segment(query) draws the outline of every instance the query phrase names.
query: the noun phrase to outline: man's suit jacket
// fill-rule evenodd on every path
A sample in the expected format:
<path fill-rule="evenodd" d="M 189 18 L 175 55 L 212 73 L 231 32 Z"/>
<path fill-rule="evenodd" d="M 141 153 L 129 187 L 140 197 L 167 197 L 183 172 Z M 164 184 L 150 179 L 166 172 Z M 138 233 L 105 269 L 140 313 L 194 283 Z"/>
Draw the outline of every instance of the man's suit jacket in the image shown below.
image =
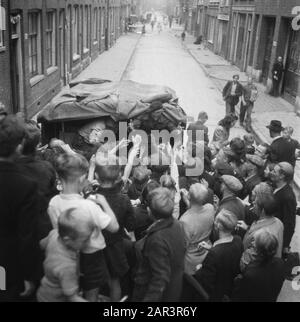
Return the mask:
<path fill-rule="evenodd" d="M 6 270 L 6 285 L 7 291 L 0 293 L 0 301 L 10 301 L 15 300 L 17 295 L 22 289 L 24 280 L 28 280 L 33 281 L 35 277 L 37 260 L 38 244 L 36 236 L 36 230 L 38 210 L 37 189 L 36 184 L 21 174 L 13 163 L 0 161 L 0 257 L 0 266 Z"/>
<path fill-rule="evenodd" d="M 243 251 L 243 244 L 240 237 L 235 236 L 232 242 L 216 245 L 209 251 L 201 269 L 197 271 L 195 277 L 208 294 L 211 302 L 219 302 L 223 301 L 224 297 L 230 297 L 233 290 L 235 277 L 240 273 L 240 261 Z"/>
<path fill-rule="evenodd" d="M 172 218 L 162 220 L 157 222 L 148 229 L 146 237 L 137 243 L 136 247 L 138 256 L 138 268 L 135 277 L 135 287 L 133 297 L 133 302 L 178 302 L 181 294 L 184 269 L 185 245 L 184 231 L 180 223 Z"/>
<path fill-rule="evenodd" d="M 290 185 L 286 185 L 285 187 L 274 194 L 277 205 L 277 210 L 276 217 L 280 219 L 284 226 L 284 233 L 283 248 L 289 247 L 293 236 L 295 231 L 296 221 L 296 215 L 297 203 L 295 195 L 293 190 Z"/>
<path fill-rule="evenodd" d="M 229 81 L 225 86 L 223 90 L 223 96 L 226 101 L 231 95 L 231 92 L 233 84 L 233 81 Z M 237 98 L 241 97 L 243 94 L 243 87 L 238 81 L 235 93 Z"/>
<path fill-rule="evenodd" d="M 295 152 L 294 143 L 290 142 L 282 137 L 277 139 L 270 145 L 269 161 L 273 163 L 287 162 L 295 166 Z"/>

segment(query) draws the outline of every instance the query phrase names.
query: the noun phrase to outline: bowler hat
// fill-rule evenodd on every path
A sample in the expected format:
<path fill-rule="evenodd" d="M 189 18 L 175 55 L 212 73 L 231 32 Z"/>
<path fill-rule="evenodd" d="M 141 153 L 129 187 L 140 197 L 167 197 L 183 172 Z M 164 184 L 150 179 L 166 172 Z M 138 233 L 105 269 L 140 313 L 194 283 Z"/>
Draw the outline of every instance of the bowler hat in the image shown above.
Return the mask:
<path fill-rule="evenodd" d="M 272 120 L 270 124 L 266 127 L 271 131 L 278 133 L 283 131 L 285 129 L 282 126 L 282 125 L 281 121 L 276 120 Z"/>

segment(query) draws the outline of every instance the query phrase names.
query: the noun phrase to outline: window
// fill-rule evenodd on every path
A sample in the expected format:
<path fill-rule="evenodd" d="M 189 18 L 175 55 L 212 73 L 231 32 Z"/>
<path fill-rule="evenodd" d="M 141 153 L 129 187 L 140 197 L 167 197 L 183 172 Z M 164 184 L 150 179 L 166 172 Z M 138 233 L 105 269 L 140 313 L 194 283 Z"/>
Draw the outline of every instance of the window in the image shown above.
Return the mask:
<path fill-rule="evenodd" d="M 74 8 L 72 20 L 73 26 L 72 25 L 73 37 L 73 60 L 77 60 L 80 52 L 80 47 L 79 36 L 80 32 L 79 15 L 79 8 L 78 6 Z"/>
<path fill-rule="evenodd" d="M 89 33 L 88 27 L 89 21 L 89 16 L 88 12 L 89 10 L 88 6 L 85 6 L 84 10 L 83 27 L 83 39 L 84 51 L 86 52 L 88 50 L 89 46 L 89 37 L 88 33 Z"/>
<path fill-rule="evenodd" d="M 55 28 L 55 13 L 56 12 L 52 11 L 51 12 L 47 12 L 46 19 L 46 67 L 48 68 L 56 65 L 56 57 Z"/>
<path fill-rule="evenodd" d="M 41 51 L 40 24 L 40 13 L 38 12 L 32 12 L 28 14 L 29 30 L 28 36 L 29 46 L 29 71 L 30 77 L 33 77 L 37 75 L 41 72 L 41 66 L 40 68 L 41 60 Z"/>
<path fill-rule="evenodd" d="M 93 28 L 93 41 L 96 42 L 97 42 L 98 38 L 98 10 L 96 7 L 94 10 Z"/>
<path fill-rule="evenodd" d="M 6 29 L 6 18 L 5 20 L 6 15 L 5 8 L 2 7 L 2 5 L 1 0 L 0 1 L 0 48 L 5 46 L 4 41 L 4 32 Z"/>

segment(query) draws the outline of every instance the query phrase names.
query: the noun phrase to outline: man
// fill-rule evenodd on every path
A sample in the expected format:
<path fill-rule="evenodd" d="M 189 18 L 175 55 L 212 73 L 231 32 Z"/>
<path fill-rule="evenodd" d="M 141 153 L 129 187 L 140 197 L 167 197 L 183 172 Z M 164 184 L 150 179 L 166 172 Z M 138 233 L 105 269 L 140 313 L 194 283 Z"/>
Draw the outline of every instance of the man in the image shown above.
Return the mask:
<path fill-rule="evenodd" d="M 26 296 L 31 295 L 33 288 L 33 282 L 36 277 L 38 242 L 36 239 L 36 230 L 38 210 L 37 191 L 37 187 L 35 183 L 24 176 L 18 169 L 14 162 L 15 156 L 19 154 L 22 150 L 22 143 L 25 137 L 25 131 L 23 123 L 15 117 L 11 116 L 7 116 L 0 124 L 0 212 L 0 266 L 6 270 L 6 281 L 7 291 L 0 291 L 0 301 L 15 301 L 19 299 L 19 295 Z"/>
<path fill-rule="evenodd" d="M 215 222 L 215 228 L 218 239 L 209 251 L 207 256 L 204 261 L 201 269 L 197 271 L 195 277 L 197 280 L 209 295 L 211 302 L 221 302 L 230 298 L 233 290 L 234 280 L 239 273 L 239 266 L 241 257 L 243 253 L 243 244 L 241 239 L 238 236 L 232 237 L 238 222 L 234 214 L 223 209 L 217 216 Z M 201 246 L 205 249 L 210 249 L 209 245 L 202 243 Z"/>
<path fill-rule="evenodd" d="M 283 254 L 284 256 L 288 254 L 290 249 L 290 245 L 292 238 L 294 234 L 296 223 L 296 214 L 297 204 L 296 197 L 290 184 L 293 180 L 294 174 L 294 169 L 289 163 L 283 162 L 276 165 L 271 173 L 271 179 L 276 187 L 274 194 L 275 200 L 277 204 L 277 212 L 276 216 L 280 219 L 284 226 Z"/>
<path fill-rule="evenodd" d="M 174 206 L 174 199 L 172 193 L 167 188 L 158 188 L 151 192 L 149 196 L 149 200 L 150 214 L 155 218 L 155 223 L 148 229 L 146 237 L 135 245 L 139 254 L 138 267 L 135 279 L 135 284 L 132 301 L 135 302 L 178 302 L 181 294 L 184 266 L 185 247 L 184 232 L 179 222 L 172 217 Z"/>
<path fill-rule="evenodd" d="M 208 131 L 208 127 L 204 125 L 208 120 L 208 116 L 206 112 L 202 111 L 204 112 L 200 112 L 198 116 L 198 121 L 195 122 L 190 124 L 188 128 L 188 131 L 191 131 L 192 137 L 192 142 L 195 143 L 197 142 L 197 131 L 201 131 L 200 134 L 204 134 L 204 141 L 207 145 L 209 142 Z M 201 135 L 198 136 L 202 139 Z"/>
<path fill-rule="evenodd" d="M 284 71 L 283 59 L 280 55 L 277 60 L 274 64 L 272 70 L 272 89 L 270 93 L 270 95 L 276 97 L 280 96 L 280 86 Z"/>
<path fill-rule="evenodd" d="M 240 124 L 243 128 L 244 121 L 246 115 L 246 131 L 250 133 L 251 133 L 251 124 L 252 122 L 251 117 L 254 106 L 255 101 L 256 101 L 258 96 L 258 92 L 257 87 L 253 84 L 253 80 L 251 76 L 250 78 L 249 76 L 247 85 L 244 88 L 243 92 L 241 108 L 240 115 Z"/>
<path fill-rule="evenodd" d="M 239 83 L 239 79 L 240 79 L 239 75 L 234 75 L 233 77 L 233 81 L 229 81 L 226 85 L 223 90 L 223 98 L 226 103 L 226 115 L 233 114 L 235 114 L 235 107 L 239 102 L 243 94 L 243 86 Z"/>
<path fill-rule="evenodd" d="M 222 210 L 226 210 L 229 211 L 234 214 L 237 218 L 239 220 L 244 220 L 245 218 L 245 207 L 241 200 L 237 197 L 237 194 L 242 191 L 243 187 L 242 183 L 235 177 L 233 176 L 227 175 L 223 175 L 221 178 L 221 189 L 222 199 L 220 202 L 218 212 L 219 214 Z"/>
<path fill-rule="evenodd" d="M 287 162 L 291 164 L 295 164 L 295 150 L 293 144 L 284 139 L 281 135 L 281 134 L 283 130 L 282 124 L 279 120 L 274 120 L 267 126 L 268 130 L 269 128 L 270 136 L 273 140 L 273 141 L 270 147 L 269 154 L 269 161 L 274 164 L 282 162 Z"/>

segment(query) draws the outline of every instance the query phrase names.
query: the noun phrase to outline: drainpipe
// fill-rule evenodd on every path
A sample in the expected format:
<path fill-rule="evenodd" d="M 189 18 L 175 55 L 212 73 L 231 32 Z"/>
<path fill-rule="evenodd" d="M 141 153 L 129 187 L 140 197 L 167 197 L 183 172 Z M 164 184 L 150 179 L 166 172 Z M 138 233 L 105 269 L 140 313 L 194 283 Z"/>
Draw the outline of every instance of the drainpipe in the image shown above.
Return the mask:
<path fill-rule="evenodd" d="M 109 50 L 109 39 L 110 37 L 109 32 L 110 16 L 109 18 L 110 13 L 109 8 L 110 4 L 110 0 L 106 0 L 106 22 L 105 39 L 105 47 L 106 51 Z"/>

